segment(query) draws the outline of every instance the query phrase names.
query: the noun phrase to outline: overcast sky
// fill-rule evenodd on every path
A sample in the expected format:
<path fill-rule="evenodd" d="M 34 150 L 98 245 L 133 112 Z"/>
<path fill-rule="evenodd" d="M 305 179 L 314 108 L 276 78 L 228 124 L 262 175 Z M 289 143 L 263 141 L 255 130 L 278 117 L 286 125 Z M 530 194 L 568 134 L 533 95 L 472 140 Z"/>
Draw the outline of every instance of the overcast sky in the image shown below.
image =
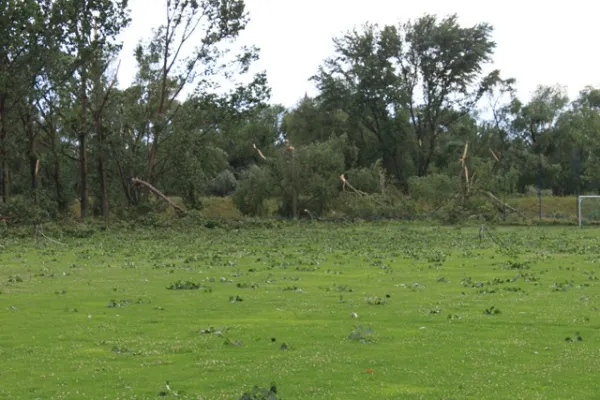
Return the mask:
<path fill-rule="evenodd" d="M 394 24 L 421 16 L 425 13 L 433 13 L 442 16 L 457 12 L 461 24 L 470 25 L 487 21 L 495 27 L 493 39 L 497 42 L 494 67 L 501 69 L 503 77 L 517 78 L 519 96 L 525 101 L 538 84 L 551 85 L 558 84 L 565 85 L 572 99 L 585 85 L 600 85 L 600 54 L 597 43 L 598 38 L 597 21 L 600 10 L 600 4 L 592 0 L 577 0 L 549 2 L 538 0 L 508 0 L 491 2 L 478 0 L 418 0 L 410 1 L 388 0 L 245 0 L 251 20 L 241 39 L 243 43 L 254 44 L 261 49 L 261 59 L 255 69 L 266 70 L 272 91 L 272 102 L 291 107 L 306 93 L 315 94 L 314 86 L 308 80 L 315 72 L 324 59 L 333 54 L 332 38 L 354 27 L 365 23 Z M 129 85 L 135 74 L 136 67 L 132 54 L 135 44 L 141 39 L 149 36 L 151 28 L 163 23 L 165 14 L 165 0 L 130 0 L 132 23 L 122 37 L 124 44 L 119 77 L 121 86 Z"/>

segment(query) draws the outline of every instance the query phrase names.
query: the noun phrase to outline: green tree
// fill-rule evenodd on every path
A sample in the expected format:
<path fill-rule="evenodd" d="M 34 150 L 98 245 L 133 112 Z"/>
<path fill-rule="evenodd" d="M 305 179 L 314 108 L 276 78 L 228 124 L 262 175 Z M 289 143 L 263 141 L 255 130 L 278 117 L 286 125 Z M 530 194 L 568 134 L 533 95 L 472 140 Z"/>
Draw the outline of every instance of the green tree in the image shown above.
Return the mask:
<path fill-rule="evenodd" d="M 129 22 L 128 0 L 55 0 L 55 7 L 61 10 L 65 20 L 66 40 L 63 44 L 74 58 L 77 68 L 78 85 L 77 90 L 79 118 L 78 123 L 78 128 L 76 133 L 79 149 L 80 199 L 80 214 L 82 219 L 87 216 L 89 199 L 88 188 L 88 140 L 92 131 L 90 109 L 90 97 L 93 86 L 91 82 L 93 69 L 99 61 L 100 57 L 98 53 L 110 53 L 119 49 L 120 45 L 116 42 L 116 38 Z"/>
<path fill-rule="evenodd" d="M 314 78 L 320 91 L 319 99 L 346 112 L 351 120 L 377 139 L 384 166 L 404 187 L 410 174 L 426 175 L 433 160 L 440 139 L 465 115 L 474 110 L 478 101 L 499 79 L 499 72 L 495 71 L 484 77 L 482 72 L 483 66 L 490 61 L 495 45 L 491 39 L 492 27 L 486 23 L 468 27 L 460 27 L 455 14 L 440 20 L 435 16 L 427 15 L 413 22 L 380 28 L 375 25 L 366 25 L 361 32 L 354 30 L 334 40 L 336 56 L 328 59 Z"/>
<path fill-rule="evenodd" d="M 30 110 L 24 111 L 23 104 L 24 97 L 31 100 L 32 90 L 41 67 L 40 62 L 44 57 L 40 46 L 47 21 L 46 17 L 50 6 L 50 1 L 24 0 L 25 1 L 7 0 L 0 3 L 0 170 L 0 196 L 5 203 L 10 195 L 10 167 L 11 155 L 17 152 L 15 145 L 17 138 L 9 131 L 17 129 L 18 113 L 17 108 L 20 107 L 21 117 L 24 112 L 32 118 Z"/>
<path fill-rule="evenodd" d="M 234 199 L 241 211 L 245 213 L 259 215 L 265 212 L 265 200 L 270 197 L 279 201 L 279 213 L 283 216 L 297 219 L 302 213 L 309 213 L 319 215 L 328 210 L 334 202 L 340 191 L 340 176 L 344 173 L 347 164 L 352 165 L 355 160 L 357 149 L 350 145 L 347 136 L 343 135 L 338 137 L 332 136 L 329 140 L 322 142 L 317 142 L 302 146 L 293 146 L 287 141 L 279 143 L 266 157 L 262 166 L 252 166 L 247 172 L 242 174 Z"/>
<path fill-rule="evenodd" d="M 248 20 L 244 0 L 224 0 L 220 1 L 206 0 L 167 0 L 166 22 L 153 32 L 153 37 L 145 43 L 140 43 L 136 50 L 135 54 L 139 67 L 136 84 L 142 86 L 145 103 L 145 129 L 150 141 L 145 175 L 150 184 L 156 181 L 156 167 L 161 162 L 158 158 L 160 147 L 167 138 L 169 126 L 180 109 L 177 99 L 187 86 L 196 83 L 196 92 L 201 95 L 214 89 L 216 77 L 225 76 L 233 79 L 236 73 L 246 73 L 250 65 L 258 57 L 257 48 L 243 48 L 241 53 L 236 56 L 234 63 L 227 63 L 224 57 L 230 50 L 222 44 L 238 37 L 241 31 L 245 29 Z M 191 38 L 197 45 L 194 49 L 188 49 Z M 186 49 L 191 51 L 188 57 L 183 56 Z M 201 32 L 199 39 L 193 36 Z"/>
<path fill-rule="evenodd" d="M 569 104 L 569 100 L 563 87 L 557 86 L 551 87 L 539 86 L 528 103 L 524 104 L 517 100 L 512 103 L 512 111 L 514 115 L 512 127 L 516 136 L 515 141 L 519 146 L 519 150 L 516 162 L 519 163 L 519 168 L 522 172 L 519 186 L 524 190 L 526 185 L 539 185 L 550 188 L 556 186 L 561 164 L 553 162 L 553 154 L 562 150 L 556 147 L 557 123 Z"/>

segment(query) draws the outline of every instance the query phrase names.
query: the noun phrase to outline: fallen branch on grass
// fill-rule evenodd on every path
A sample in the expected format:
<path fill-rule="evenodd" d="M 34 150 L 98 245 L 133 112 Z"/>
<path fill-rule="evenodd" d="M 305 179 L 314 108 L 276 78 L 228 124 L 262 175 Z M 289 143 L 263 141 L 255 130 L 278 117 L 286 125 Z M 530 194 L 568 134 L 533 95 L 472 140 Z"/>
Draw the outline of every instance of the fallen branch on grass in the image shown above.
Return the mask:
<path fill-rule="evenodd" d="M 57 244 L 64 245 L 65 245 L 64 243 L 57 241 L 47 236 L 38 228 L 37 231 L 40 235 L 49 241 Z"/>

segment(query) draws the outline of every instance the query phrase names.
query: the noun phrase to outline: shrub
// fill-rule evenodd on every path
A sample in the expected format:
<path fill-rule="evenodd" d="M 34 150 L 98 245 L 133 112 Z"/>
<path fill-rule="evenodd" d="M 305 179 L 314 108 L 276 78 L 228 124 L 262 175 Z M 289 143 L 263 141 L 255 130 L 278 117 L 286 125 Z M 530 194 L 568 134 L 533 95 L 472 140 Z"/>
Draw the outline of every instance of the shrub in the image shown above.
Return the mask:
<path fill-rule="evenodd" d="M 224 197 L 233 193 L 236 189 L 238 183 L 233 173 L 228 170 L 224 170 L 215 177 L 211 182 L 209 186 L 209 190 L 212 195 Z"/>
<path fill-rule="evenodd" d="M 391 219 L 409 219 L 414 217 L 416 212 L 412 201 L 411 200 L 401 196 L 397 193 L 375 194 L 367 196 L 360 196 L 353 193 L 343 192 L 339 197 L 335 209 L 348 217 L 354 217 L 368 219 L 390 218 Z"/>
<path fill-rule="evenodd" d="M 0 202 L 0 215 L 7 218 L 8 223 L 13 225 L 26 224 L 41 224 L 49 221 L 57 216 L 57 206 L 55 202 L 43 192 L 41 191 L 37 193 L 37 200 L 36 202 L 31 194 L 15 196 L 11 197 L 6 203 Z"/>
<path fill-rule="evenodd" d="M 409 179 L 409 193 L 414 200 L 419 203 L 424 203 L 435 209 L 437 209 L 448 203 L 449 200 L 453 197 L 457 190 L 457 184 L 456 180 L 446 175 L 440 174 L 432 174 L 422 177 L 414 176 Z"/>
<path fill-rule="evenodd" d="M 268 209 L 266 202 L 271 193 L 272 183 L 272 179 L 267 168 L 263 168 L 253 165 L 247 170 L 243 172 L 233 197 L 234 204 L 244 215 L 263 216 L 267 213 Z"/>
<path fill-rule="evenodd" d="M 539 192 L 539 188 L 537 186 L 533 185 L 527 185 L 525 188 L 525 194 L 529 196 L 537 196 Z M 553 191 L 550 189 L 542 189 L 542 196 L 547 197 L 549 197 L 553 195 Z"/>
<path fill-rule="evenodd" d="M 345 174 L 347 178 L 356 189 L 368 193 L 380 193 L 382 190 L 382 172 L 379 166 L 376 164 L 367 168 L 359 168 L 350 170 Z"/>
<path fill-rule="evenodd" d="M 211 218 L 231 220 L 236 220 L 241 219 L 242 216 L 239 209 L 235 205 L 230 197 L 211 197 L 207 198 L 202 198 L 202 202 L 204 206 L 200 213 L 207 218 Z"/>

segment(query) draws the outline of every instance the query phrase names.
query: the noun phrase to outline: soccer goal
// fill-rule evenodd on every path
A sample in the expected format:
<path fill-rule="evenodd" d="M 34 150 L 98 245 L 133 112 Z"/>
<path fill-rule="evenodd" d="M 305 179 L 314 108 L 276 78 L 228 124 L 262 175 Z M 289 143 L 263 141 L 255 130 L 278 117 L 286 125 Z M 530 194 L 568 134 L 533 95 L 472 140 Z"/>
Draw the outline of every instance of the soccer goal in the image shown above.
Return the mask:
<path fill-rule="evenodd" d="M 580 195 L 577 200 L 578 222 L 579 226 L 581 227 L 585 221 L 596 222 L 600 222 L 600 195 Z"/>

